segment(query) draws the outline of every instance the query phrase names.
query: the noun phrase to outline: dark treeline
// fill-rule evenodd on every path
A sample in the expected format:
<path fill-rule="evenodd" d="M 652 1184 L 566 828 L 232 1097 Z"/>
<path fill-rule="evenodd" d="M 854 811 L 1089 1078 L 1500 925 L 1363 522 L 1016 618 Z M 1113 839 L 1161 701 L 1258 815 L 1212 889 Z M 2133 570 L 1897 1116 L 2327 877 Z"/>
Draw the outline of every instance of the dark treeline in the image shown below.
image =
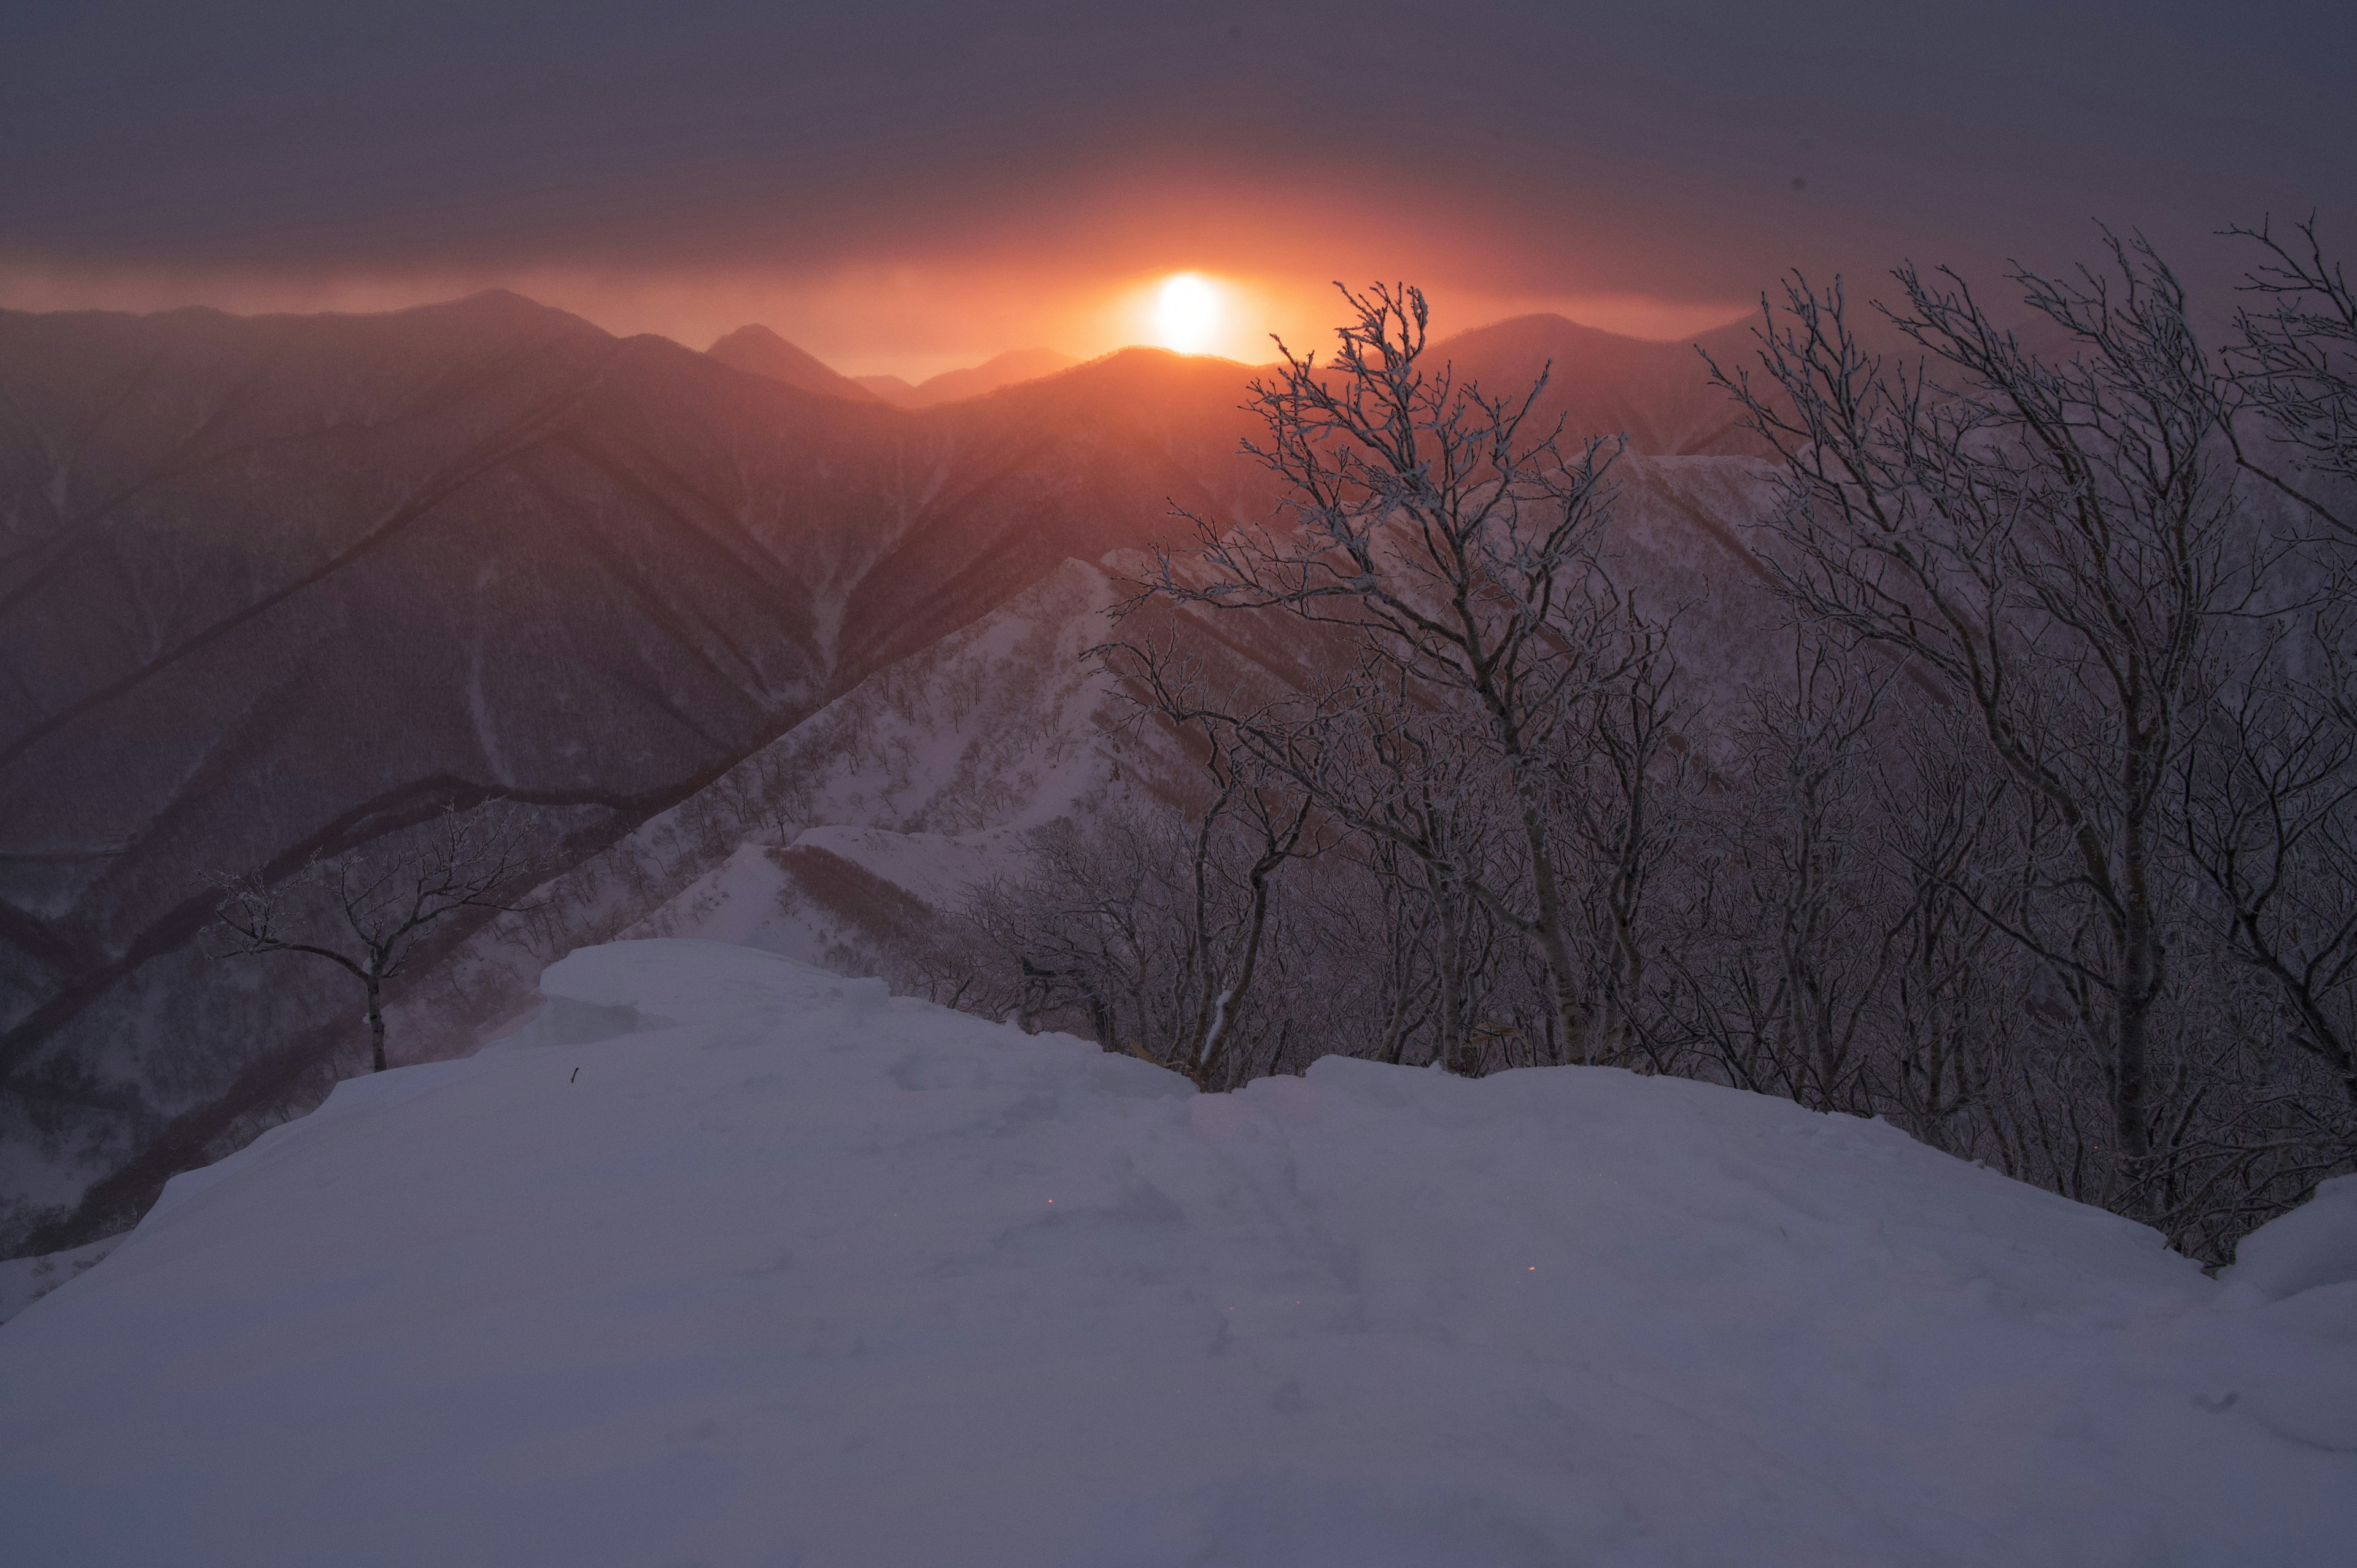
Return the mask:
<path fill-rule="evenodd" d="M 945 1000 L 1086 1034 L 1222 1089 L 1338 1051 L 1465 1073 L 1586 1062 L 1699 1079 L 1892 1122 L 1936 1147 L 2151 1223 L 2204 1260 L 2357 1160 L 2357 722 L 2350 698 L 2349 571 L 2357 564 L 2357 296 L 2306 231 L 2255 235 L 2246 304 L 2218 349 L 2201 340 L 2175 275 L 2139 242 L 2071 277 L 2014 276 L 2036 331 L 2004 331 L 1958 277 L 1903 269 L 1869 353 L 1842 293 L 1795 281 L 1762 323 L 1754 363 L 1710 367 L 1770 455 L 1752 543 L 1787 610 L 1785 679 L 1730 701 L 1681 665 L 1685 607 L 1644 603 L 1615 570 L 1613 444 L 1570 446 L 1534 417 L 1536 390 L 1464 386 L 1426 354 L 1424 299 L 1406 287 L 1357 295 L 1332 360 L 1291 358 L 1252 395 L 1265 432 L 1253 447 L 1287 499 L 1261 528 L 1197 526 L 1193 548 L 1157 555 L 1100 657 L 1136 711 L 1141 786 L 1097 815 L 1035 835 L 1032 872 L 983 889 L 954 936 L 918 966 Z M 1280 683 L 1231 653 L 1256 644 L 1300 673 Z"/>

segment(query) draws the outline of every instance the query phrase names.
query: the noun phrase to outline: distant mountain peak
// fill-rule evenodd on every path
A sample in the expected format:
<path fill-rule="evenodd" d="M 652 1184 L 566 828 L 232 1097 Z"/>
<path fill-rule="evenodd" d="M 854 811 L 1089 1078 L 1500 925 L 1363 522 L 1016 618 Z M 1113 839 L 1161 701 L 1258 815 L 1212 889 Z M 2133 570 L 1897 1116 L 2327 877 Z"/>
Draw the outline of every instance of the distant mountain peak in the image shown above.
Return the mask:
<path fill-rule="evenodd" d="M 723 358 L 734 354 L 790 352 L 815 363 L 820 362 L 763 324 L 752 322 L 723 335 L 708 347 L 705 352 Z"/>
<path fill-rule="evenodd" d="M 839 373 L 765 325 L 755 323 L 741 327 L 719 338 L 705 350 L 708 356 L 742 371 L 778 381 L 807 392 L 857 402 L 884 402 L 869 388 Z"/>
<path fill-rule="evenodd" d="M 544 306 L 522 294 L 505 287 L 492 286 L 477 291 L 448 303 L 462 306 L 519 307 L 538 311 L 555 308 Z"/>
<path fill-rule="evenodd" d="M 505 323 L 563 326 L 580 332 L 603 337 L 611 336 L 593 323 L 578 316 L 505 288 L 493 286 L 454 299 L 407 307 L 389 314 L 415 317 L 457 317 Z"/>

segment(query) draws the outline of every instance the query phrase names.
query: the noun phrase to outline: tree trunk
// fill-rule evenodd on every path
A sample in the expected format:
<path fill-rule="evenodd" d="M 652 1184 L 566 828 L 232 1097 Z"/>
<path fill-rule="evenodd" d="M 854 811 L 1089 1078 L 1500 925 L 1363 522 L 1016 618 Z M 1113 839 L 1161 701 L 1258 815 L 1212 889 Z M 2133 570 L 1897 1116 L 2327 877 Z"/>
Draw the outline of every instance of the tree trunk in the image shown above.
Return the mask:
<path fill-rule="evenodd" d="M 2142 854 L 2142 824 L 2131 822 L 2127 837 L 2131 860 L 2127 869 L 2128 897 L 2123 932 L 2124 961 L 2117 1017 L 2114 1079 L 2114 1113 L 2118 1148 L 2132 1180 L 2141 1180 L 2151 1154 L 2146 1102 L 2150 1016 L 2160 988 L 2161 947 L 2151 910 Z"/>
<path fill-rule="evenodd" d="M 1280 862 L 1276 856 L 1258 861 L 1248 877 L 1251 889 L 1250 913 L 1234 978 L 1214 998 L 1211 1015 L 1197 1054 L 1196 1081 L 1201 1089 L 1211 1090 L 1213 1071 L 1222 1055 L 1233 1019 L 1254 981 L 1265 933 L 1269 903 L 1269 879 Z"/>
<path fill-rule="evenodd" d="M 1443 1064 L 1446 1071 L 1460 1070 L 1460 1039 L 1462 1026 L 1462 909 L 1455 882 L 1443 881 L 1440 899 L 1441 945 L 1439 972 L 1441 993 L 1434 1059 Z"/>
<path fill-rule="evenodd" d="M 367 1015 L 371 1033 L 372 1073 L 386 1071 L 385 1030 L 381 1004 L 381 979 L 371 973 L 366 980 Z"/>
<path fill-rule="evenodd" d="M 1534 930 L 1552 983 L 1557 1051 L 1568 1052 L 1574 1040 L 1585 1040 L 1584 1021 L 1576 997 L 1568 943 L 1565 934 L 1562 899 L 1548 846 L 1545 820 L 1534 782 L 1528 776 L 1533 764 L 1519 756 L 1512 758 L 1516 791 L 1532 862 L 1534 897 L 1536 906 Z M 1593 1053 L 1584 1043 L 1583 1057 Z"/>

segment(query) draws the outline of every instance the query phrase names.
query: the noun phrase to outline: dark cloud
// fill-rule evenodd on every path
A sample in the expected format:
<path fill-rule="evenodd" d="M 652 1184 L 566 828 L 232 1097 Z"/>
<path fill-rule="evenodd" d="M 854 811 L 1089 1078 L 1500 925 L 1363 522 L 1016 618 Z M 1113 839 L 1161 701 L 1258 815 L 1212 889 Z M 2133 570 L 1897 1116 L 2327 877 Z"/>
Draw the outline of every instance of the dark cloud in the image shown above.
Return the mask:
<path fill-rule="evenodd" d="M 0 254 L 21 267 L 288 275 L 598 269 L 612 274 L 1035 264 L 1046 279 L 1179 264 L 1266 271 L 1394 265 L 1488 292 L 1741 299 L 1782 265 L 1868 267 L 1907 252 L 1968 263 L 2082 252 L 2094 215 L 2180 242 L 2266 211 L 2352 211 L 2357 21 L 2344 5 L 2093 5 L 1392 4 L 1243 5 L 570 4 L 199 5 L 120 0 L 0 12 Z"/>

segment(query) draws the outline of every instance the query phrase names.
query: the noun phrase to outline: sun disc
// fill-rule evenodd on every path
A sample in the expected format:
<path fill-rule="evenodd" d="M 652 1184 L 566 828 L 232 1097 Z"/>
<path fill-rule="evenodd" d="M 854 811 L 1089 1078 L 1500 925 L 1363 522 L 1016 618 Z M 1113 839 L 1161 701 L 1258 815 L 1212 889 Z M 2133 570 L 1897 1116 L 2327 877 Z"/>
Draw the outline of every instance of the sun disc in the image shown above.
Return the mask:
<path fill-rule="evenodd" d="M 1178 274 L 1164 281 L 1158 295 L 1154 316 L 1158 343 L 1180 353 L 1199 353 L 1207 349 L 1219 326 L 1221 312 L 1219 292 L 1208 280 L 1195 274 Z"/>

